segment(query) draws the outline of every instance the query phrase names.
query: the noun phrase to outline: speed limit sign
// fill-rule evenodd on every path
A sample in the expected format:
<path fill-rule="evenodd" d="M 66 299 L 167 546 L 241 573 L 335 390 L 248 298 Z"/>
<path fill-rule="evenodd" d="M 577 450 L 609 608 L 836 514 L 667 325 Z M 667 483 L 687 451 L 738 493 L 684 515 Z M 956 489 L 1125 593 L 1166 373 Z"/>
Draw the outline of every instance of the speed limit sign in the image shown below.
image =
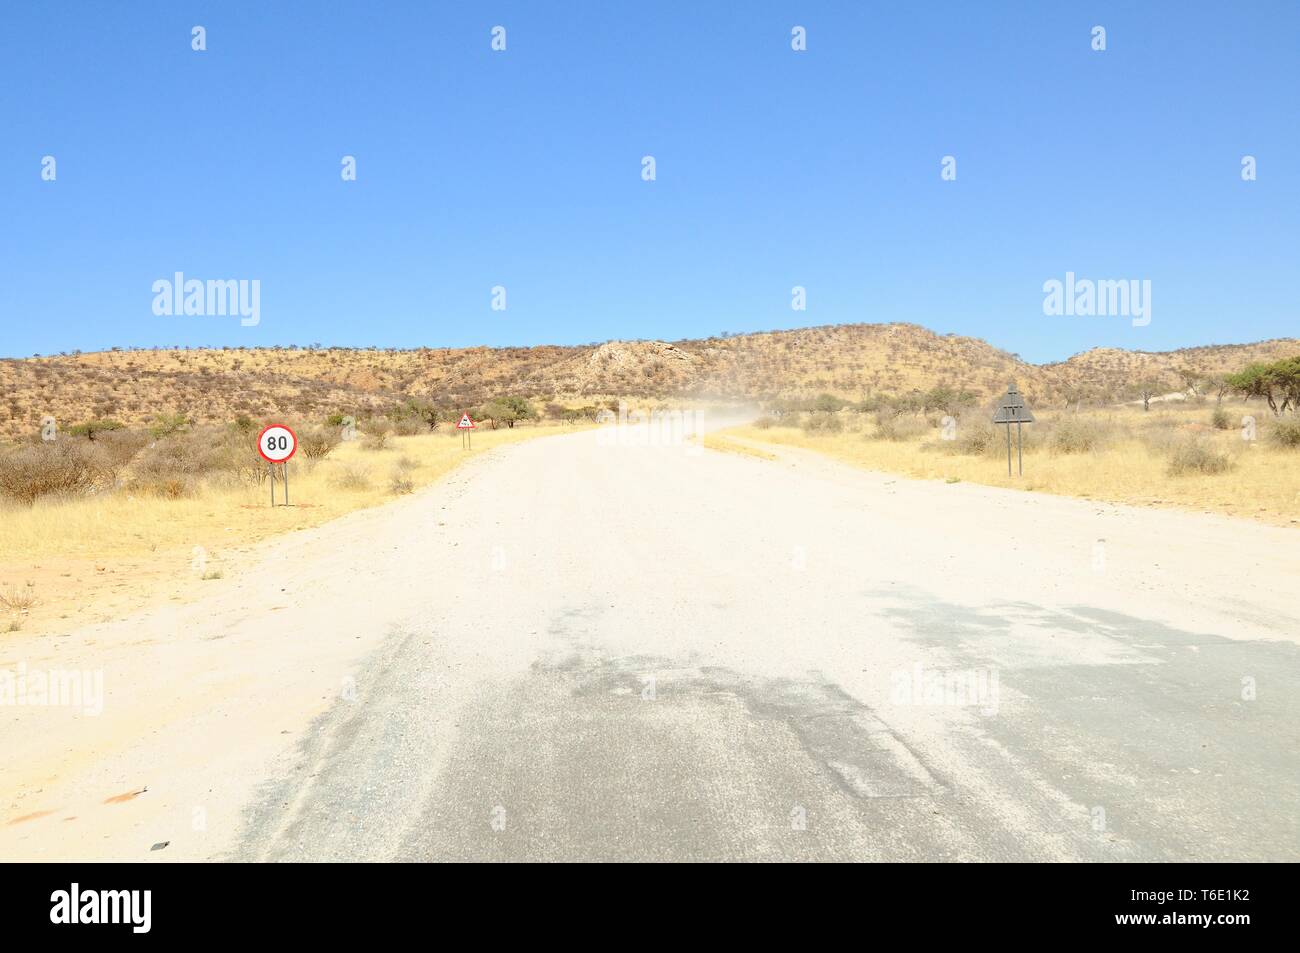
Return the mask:
<path fill-rule="evenodd" d="M 261 456 L 271 463 L 283 463 L 290 459 L 296 452 L 297 442 L 296 436 L 292 430 L 285 425 L 273 424 L 263 429 L 258 438 L 258 450 Z"/>

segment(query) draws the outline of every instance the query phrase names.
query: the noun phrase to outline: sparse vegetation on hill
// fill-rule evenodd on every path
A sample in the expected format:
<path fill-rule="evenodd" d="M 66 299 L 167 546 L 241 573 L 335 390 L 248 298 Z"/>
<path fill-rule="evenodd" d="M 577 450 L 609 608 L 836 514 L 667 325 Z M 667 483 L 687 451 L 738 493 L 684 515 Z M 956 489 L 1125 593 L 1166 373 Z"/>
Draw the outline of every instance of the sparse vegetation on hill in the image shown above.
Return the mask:
<path fill-rule="evenodd" d="M 1300 353 L 1300 340 L 1285 340 L 1157 353 L 1094 349 L 1057 364 L 1033 365 L 975 338 L 939 334 L 908 324 L 857 324 L 729 336 L 677 342 L 631 341 L 567 347 L 384 350 L 317 348 L 119 350 L 0 360 L 0 436 L 12 439 L 37 433 L 46 414 L 55 418 L 62 432 L 75 425 L 122 424 L 130 427 L 225 423 L 236 418 L 320 419 L 329 416 L 395 415 L 399 434 L 405 417 L 436 431 L 449 415 L 484 406 L 502 394 L 515 395 L 554 419 L 579 418 L 619 398 L 663 400 L 814 398 L 822 394 L 853 402 L 882 398 L 923 400 L 929 408 L 949 399 L 958 407 L 996 395 L 1014 379 L 1033 405 L 1047 407 L 1099 405 L 1125 400 L 1154 400 L 1172 392 L 1223 397 L 1233 387 L 1226 378 L 1252 364 L 1273 365 Z"/>

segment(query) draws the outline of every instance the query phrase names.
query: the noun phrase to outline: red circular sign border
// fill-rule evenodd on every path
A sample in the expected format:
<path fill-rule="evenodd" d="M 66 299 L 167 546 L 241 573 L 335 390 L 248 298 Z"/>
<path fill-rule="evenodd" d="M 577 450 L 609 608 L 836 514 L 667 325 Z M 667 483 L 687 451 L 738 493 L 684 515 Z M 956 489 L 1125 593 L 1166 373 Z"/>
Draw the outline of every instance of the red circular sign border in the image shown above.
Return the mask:
<path fill-rule="evenodd" d="M 286 425 L 278 423 L 272 423 L 263 428 L 259 434 L 257 440 L 257 448 L 259 455 L 268 462 L 273 464 L 284 463 L 291 459 L 297 452 L 298 439 L 295 431 Z M 277 427 L 285 430 L 289 432 L 293 439 L 293 448 L 289 456 L 281 460 L 274 460 L 266 455 L 262 448 L 262 438 L 268 431 Z"/>

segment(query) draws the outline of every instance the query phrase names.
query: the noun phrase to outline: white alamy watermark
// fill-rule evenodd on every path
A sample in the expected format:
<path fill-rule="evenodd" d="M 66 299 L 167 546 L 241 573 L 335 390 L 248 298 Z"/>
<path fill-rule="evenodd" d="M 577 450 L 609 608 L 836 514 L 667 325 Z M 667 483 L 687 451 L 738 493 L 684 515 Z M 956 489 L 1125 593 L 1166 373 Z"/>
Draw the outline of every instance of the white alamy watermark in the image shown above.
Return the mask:
<path fill-rule="evenodd" d="M 25 662 L 19 662 L 16 670 L 0 669 L 0 707 L 12 706 L 59 707 L 80 708 L 87 716 L 99 716 L 103 710 L 103 692 L 104 676 L 102 670 L 29 670 Z"/>
<path fill-rule="evenodd" d="M 130 925 L 135 934 L 149 933 L 151 928 L 151 889 L 114 890 L 82 890 L 78 882 L 73 882 L 68 890 L 56 890 L 50 894 L 51 909 L 49 917 L 52 924 L 61 925 L 94 924 L 109 924 Z"/>
<path fill-rule="evenodd" d="M 909 670 L 897 670 L 891 674 L 891 701 L 897 705 L 976 707 L 985 715 L 997 714 L 999 702 L 999 674 L 996 668 L 940 670 L 925 669 L 919 662 Z"/>
<path fill-rule="evenodd" d="M 692 439 L 699 434 L 699 416 L 696 410 L 677 410 L 658 409 L 650 411 L 630 407 L 620 399 L 618 413 L 603 409 L 596 418 L 600 426 L 596 434 L 597 445 L 604 447 L 672 447 L 685 446 L 690 450 L 702 452 L 697 442 Z"/>
<path fill-rule="evenodd" d="M 260 324 L 260 279 L 186 279 L 182 272 L 176 272 L 172 279 L 157 279 L 151 286 L 155 296 L 152 305 L 153 314 L 157 316 L 240 316 L 241 326 L 250 327 Z"/>
<path fill-rule="evenodd" d="M 1044 293 L 1043 314 L 1050 316 L 1101 316 L 1130 317 L 1132 326 L 1143 327 L 1151 323 L 1151 279 L 1078 279 L 1074 272 L 1066 272 L 1065 280 L 1050 279 L 1041 286 Z"/>

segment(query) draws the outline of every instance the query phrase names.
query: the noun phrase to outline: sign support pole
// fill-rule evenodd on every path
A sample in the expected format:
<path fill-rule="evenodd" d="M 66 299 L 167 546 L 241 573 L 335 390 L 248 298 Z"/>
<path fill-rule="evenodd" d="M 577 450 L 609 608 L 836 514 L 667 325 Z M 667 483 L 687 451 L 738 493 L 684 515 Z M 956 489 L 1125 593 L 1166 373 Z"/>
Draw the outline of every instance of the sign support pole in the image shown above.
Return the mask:
<path fill-rule="evenodd" d="M 1032 423 L 1036 420 L 1012 381 L 1006 394 L 998 405 L 993 416 L 993 424 L 1007 427 L 1007 458 L 1008 478 L 1012 476 L 1012 460 L 1010 427 L 1013 422 L 1016 426 L 1016 450 L 1017 468 L 1019 475 L 1023 477 L 1023 423 Z"/>
<path fill-rule="evenodd" d="M 290 505 L 287 463 L 297 450 L 298 441 L 295 433 L 288 427 L 281 424 L 270 424 L 259 433 L 256 444 L 257 450 L 261 457 L 267 461 L 269 469 L 271 506 L 275 507 L 275 491 L 277 481 L 284 480 L 284 503 L 286 507 Z"/>

